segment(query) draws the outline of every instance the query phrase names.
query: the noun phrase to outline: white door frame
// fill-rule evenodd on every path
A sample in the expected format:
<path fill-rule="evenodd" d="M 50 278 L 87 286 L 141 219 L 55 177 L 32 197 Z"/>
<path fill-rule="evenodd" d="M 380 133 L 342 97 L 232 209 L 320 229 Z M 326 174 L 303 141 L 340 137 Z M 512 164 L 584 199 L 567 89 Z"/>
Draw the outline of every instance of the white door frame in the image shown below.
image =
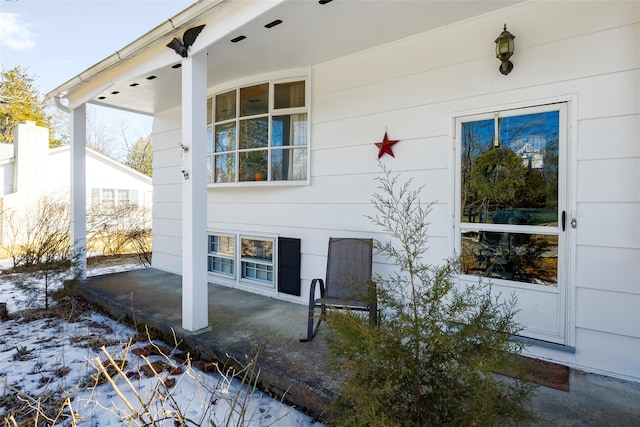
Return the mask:
<path fill-rule="evenodd" d="M 560 314 L 563 325 L 559 325 L 557 339 L 548 341 L 570 348 L 575 345 L 575 302 L 576 234 L 572 226 L 576 218 L 576 177 L 577 151 L 576 146 L 577 112 L 577 96 L 571 95 L 489 107 L 479 109 L 455 112 L 450 115 L 451 120 L 452 152 L 450 165 L 453 200 L 449 207 L 452 220 L 451 233 L 451 252 L 458 254 L 460 249 L 459 235 L 460 231 L 460 201 L 461 193 L 459 172 L 461 159 L 459 130 L 461 122 L 473 116 L 473 121 L 492 116 L 498 111 L 505 116 L 553 110 L 554 103 L 561 109 L 560 126 L 560 141 L 559 154 L 561 158 L 558 195 L 559 211 L 566 211 L 566 230 L 560 233 L 558 251 L 562 250 L 564 261 L 558 268 L 559 293 L 558 297 Z M 545 341 L 544 335 L 538 336 L 533 332 L 531 339 Z M 474 276 L 461 276 L 461 279 L 470 278 Z"/>

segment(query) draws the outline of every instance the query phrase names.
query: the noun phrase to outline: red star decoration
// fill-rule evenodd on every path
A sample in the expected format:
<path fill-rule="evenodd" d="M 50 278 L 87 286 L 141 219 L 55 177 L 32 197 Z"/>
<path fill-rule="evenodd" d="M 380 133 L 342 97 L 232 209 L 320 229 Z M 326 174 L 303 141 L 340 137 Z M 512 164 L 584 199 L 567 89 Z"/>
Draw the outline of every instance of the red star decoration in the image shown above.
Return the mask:
<path fill-rule="evenodd" d="M 395 158 L 395 157 L 392 151 L 391 147 L 399 141 L 400 140 L 389 140 L 387 134 L 386 130 L 384 136 L 384 137 L 382 142 L 375 143 L 379 150 L 378 157 L 379 160 L 385 153 L 390 155 Z"/>

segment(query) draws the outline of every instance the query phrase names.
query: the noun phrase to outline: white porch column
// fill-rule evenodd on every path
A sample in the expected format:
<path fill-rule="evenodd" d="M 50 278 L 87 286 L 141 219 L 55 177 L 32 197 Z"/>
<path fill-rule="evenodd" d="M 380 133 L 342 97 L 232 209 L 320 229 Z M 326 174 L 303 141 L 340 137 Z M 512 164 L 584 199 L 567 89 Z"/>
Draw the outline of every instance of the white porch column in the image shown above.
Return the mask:
<path fill-rule="evenodd" d="M 75 272 L 80 278 L 85 279 L 87 263 L 86 254 L 86 104 L 83 104 L 71 111 L 71 142 L 70 146 L 71 158 L 70 170 L 71 184 L 71 243 L 73 246 L 73 259 L 75 262 Z"/>
<path fill-rule="evenodd" d="M 206 328 L 208 324 L 207 243 L 207 226 L 206 211 L 207 207 L 206 158 L 207 62 L 206 52 L 199 52 L 184 59 L 182 63 L 182 162 L 184 170 L 182 180 L 182 325 L 184 329 L 193 331 Z"/>

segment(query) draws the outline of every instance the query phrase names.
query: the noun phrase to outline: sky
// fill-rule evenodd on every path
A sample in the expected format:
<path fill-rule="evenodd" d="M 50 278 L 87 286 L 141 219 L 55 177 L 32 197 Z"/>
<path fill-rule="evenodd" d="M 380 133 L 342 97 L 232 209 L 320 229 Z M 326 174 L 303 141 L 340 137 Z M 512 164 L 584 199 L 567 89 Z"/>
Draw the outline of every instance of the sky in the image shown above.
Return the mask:
<path fill-rule="evenodd" d="M 47 93 L 111 55 L 186 8 L 196 0 L 38 0 L 0 0 L 0 60 L 2 69 L 8 70 L 18 65 L 27 69 L 27 74 L 34 78 L 37 89 L 43 95 Z M 151 132 L 151 118 L 104 108 L 89 107 L 88 114 L 95 116 L 96 125 L 113 133 L 114 138 L 121 137 L 121 123 L 126 120 L 127 138 L 134 141 L 139 137 L 146 137 Z"/>

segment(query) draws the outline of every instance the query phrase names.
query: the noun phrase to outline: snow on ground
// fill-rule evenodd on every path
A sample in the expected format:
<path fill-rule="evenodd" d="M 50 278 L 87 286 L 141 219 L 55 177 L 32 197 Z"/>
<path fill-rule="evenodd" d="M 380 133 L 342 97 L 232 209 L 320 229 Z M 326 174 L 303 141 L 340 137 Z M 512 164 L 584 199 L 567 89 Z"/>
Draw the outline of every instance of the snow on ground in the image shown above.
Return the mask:
<path fill-rule="evenodd" d="M 229 425 L 256 426 L 321 426 L 308 416 L 226 375 L 204 372 L 189 363 L 184 364 L 169 356 L 173 353 L 172 345 L 155 340 L 131 344 L 137 333 L 133 329 L 94 311 L 83 311 L 80 316 L 70 314 L 68 318 L 29 316 L 29 311 L 17 312 L 22 310 L 44 306 L 43 279 L 33 274 L 2 274 L 0 278 L 0 302 L 6 302 L 11 319 L 0 322 L 0 418 L 4 423 L 10 407 L 26 406 L 25 402 L 15 398 L 16 394 L 37 399 L 53 395 L 63 400 L 67 395 L 71 397 L 71 408 L 64 411 L 68 415 L 71 410 L 78 416 L 78 426 L 101 426 L 142 425 L 141 419 L 129 418 L 136 410 L 147 420 L 167 418 L 161 425 L 173 426 L 177 414 L 191 421 L 186 425 L 223 425 L 229 416 L 233 421 Z M 112 374 L 115 379 L 115 387 L 107 382 L 95 386 L 99 365 L 105 365 L 108 357 L 126 365 L 122 371 L 130 376 Z M 93 269 L 89 274 L 94 275 L 139 268 L 136 263 L 101 269 Z M 144 371 L 152 362 L 157 370 L 180 366 L 171 374 L 165 370 L 158 375 L 145 375 Z M 140 349 L 161 349 L 149 355 Z M 61 418 L 58 425 L 70 425 Z M 148 414 L 144 415 L 143 405 L 147 407 Z M 215 424 L 203 420 L 213 419 Z M 237 423 L 241 416 L 245 421 Z M 100 350 L 104 345 L 107 353 Z"/>
<path fill-rule="evenodd" d="M 45 306 L 44 293 L 45 282 L 42 274 L 32 273 L 25 273 L 21 274 L 11 273 L 0 274 L 0 303 L 3 302 L 7 304 L 7 310 L 11 313 L 31 308 L 41 308 Z M 94 276 L 143 268 L 144 266 L 139 263 L 124 263 L 126 264 L 96 267 L 89 267 L 87 270 L 87 276 Z M 58 276 L 49 286 L 50 293 L 60 288 L 65 277 Z M 12 267 L 10 260 L 0 260 L 0 269 L 6 270 Z"/>

